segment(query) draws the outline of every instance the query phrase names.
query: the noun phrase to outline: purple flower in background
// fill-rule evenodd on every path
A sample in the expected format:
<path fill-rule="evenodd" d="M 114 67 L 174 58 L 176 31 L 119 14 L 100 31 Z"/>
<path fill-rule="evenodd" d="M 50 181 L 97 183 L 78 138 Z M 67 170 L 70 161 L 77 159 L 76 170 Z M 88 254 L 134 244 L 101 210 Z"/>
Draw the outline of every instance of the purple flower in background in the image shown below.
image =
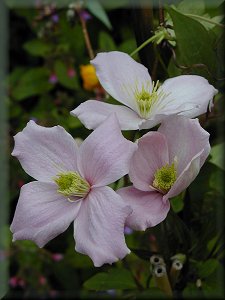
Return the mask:
<path fill-rule="evenodd" d="M 52 73 L 49 78 L 49 83 L 54 84 L 58 82 L 58 79 L 56 74 L 54 73 Z"/>
<path fill-rule="evenodd" d="M 82 18 L 85 22 L 91 19 L 92 17 L 88 11 L 83 9 L 79 12 L 81 18 Z"/>
<path fill-rule="evenodd" d="M 162 123 L 157 132 L 150 132 L 146 134 L 138 140 L 138 148 L 132 157 L 129 174 L 133 186 L 122 188 L 117 191 L 127 204 L 131 206 L 133 210 L 132 214 L 127 218 L 126 225 L 135 230 L 144 230 L 149 227 L 155 226 L 166 218 L 170 205 L 168 199 L 177 195 L 187 188 L 194 179 L 196 178 L 210 151 L 209 135 L 200 125 L 197 119 L 192 119 L 182 116 L 177 116 L 173 117 L 169 117 Z"/>
<path fill-rule="evenodd" d="M 105 263 L 112 263 L 122 258 L 130 252 L 125 243 L 124 234 L 124 227 L 125 221 L 132 209 L 124 203 L 122 198 L 107 185 L 117 180 L 128 173 L 130 160 L 137 147 L 137 145 L 125 139 L 121 133 L 117 119 L 114 114 L 89 135 L 79 148 L 73 138 L 62 127 L 58 126 L 47 128 L 38 125 L 30 120 L 24 130 L 15 136 L 15 147 L 12 154 L 18 158 L 25 171 L 36 180 L 25 185 L 22 188 L 11 227 L 13 234 L 13 241 L 26 239 L 34 241 L 39 247 L 43 247 L 46 243 L 67 229 L 71 222 L 74 222 L 74 236 L 76 244 L 75 248 L 78 252 L 88 255 L 93 261 L 95 266 L 100 266 Z"/>
<path fill-rule="evenodd" d="M 57 14 L 53 14 L 51 18 L 54 23 L 58 23 L 59 21 L 59 16 Z"/>
<path fill-rule="evenodd" d="M 95 129 L 110 113 L 115 112 L 117 116 L 122 130 L 150 129 L 160 123 L 169 115 L 179 114 L 193 118 L 202 114 L 212 107 L 212 100 L 217 91 L 206 79 L 200 76 L 192 75 L 183 75 L 168 79 L 160 86 L 158 80 L 156 83 L 152 81 L 147 69 L 142 65 L 131 58 L 128 54 L 116 51 L 105 53 L 99 53 L 91 62 L 96 69 L 97 76 L 103 88 L 114 98 L 124 105 L 114 105 L 94 100 L 89 100 L 83 103 L 70 113 L 77 116 L 88 129 Z"/>
<path fill-rule="evenodd" d="M 67 74 L 69 78 L 71 78 L 75 77 L 76 73 L 77 72 L 73 69 L 75 68 L 70 68 L 67 70 Z"/>

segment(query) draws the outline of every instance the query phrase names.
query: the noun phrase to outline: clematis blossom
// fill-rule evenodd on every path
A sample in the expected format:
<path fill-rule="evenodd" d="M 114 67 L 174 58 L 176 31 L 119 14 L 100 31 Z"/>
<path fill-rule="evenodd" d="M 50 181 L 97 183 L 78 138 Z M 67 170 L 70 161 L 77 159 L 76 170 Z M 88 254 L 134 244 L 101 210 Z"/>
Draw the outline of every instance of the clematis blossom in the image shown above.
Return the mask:
<path fill-rule="evenodd" d="M 147 69 L 141 64 L 132 59 L 128 54 L 116 51 L 105 53 L 99 53 L 91 62 L 95 68 L 97 76 L 103 88 L 114 98 L 124 105 L 115 105 L 101 102 L 94 100 L 89 100 L 83 103 L 70 113 L 79 118 L 82 123 L 89 129 L 95 129 L 110 113 L 115 112 L 117 116 L 122 130 L 149 129 L 160 123 L 168 116 L 174 114 L 184 115 L 193 118 L 206 112 L 209 106 L 211 110 L 213 98 L 217 91 L 205 78 L 195 75 L 183 75 L 168 79 L 160 86 L 158 81 L 153 83 Z"/>
<path fill-rule="evenodd" d="M 22 186 L 11 228 L 13 235 L 13 241 L 26 239 L 34 241 L 39 247 L 43 247 L 46 243 L 67 229 L 71 222 L 74 222 L 74 236 L 76 244 L 75 248 L 78 252 L 88 255 L 93 261 L 95 266 L 100 266 L 105 263 L 112 263 L 122 258 L 130 252 L 125 243 L 124 234 L 124 225 L 126 219 L 132 211 L 130 207 L 124 203 L 121 197 L 107 185 L 113 182 L 128 173 L 130 159 L 137 146 L 122 136 L 116 116 L 112 114 L 108 119 L 89 135 L 79 148 L 73 138 L 60 126 L 49 128 L 42 127 L 30 120 L 24 130 L 15 136 L 15 147 L 12 154 L 18 158 L 24 170 L 31 176 L 37 180 Z"/>
<path fill-rule="evenodd" d="M 178 116 L 172 117 L 170 116 L 162 123 L 157 132 L 150 132 L 146 134 L 138 140 L 138 148 L 135 152 L 131 161 L 129 176 L 134 186 L 122 188 L 117 191 L 127 204 L 131 206 L 134 212 L 127 218 L 126 225 L 135 230 L 143 230 L 156 225 L 165 219 L 170 208 L 169 198 L 173 197 L 179 194 L 189 186 L 192 181 L 196 178 L 210 151 L 209 134 L 200 125 L 198 119 L 192 119 L 182 116 Z"/>

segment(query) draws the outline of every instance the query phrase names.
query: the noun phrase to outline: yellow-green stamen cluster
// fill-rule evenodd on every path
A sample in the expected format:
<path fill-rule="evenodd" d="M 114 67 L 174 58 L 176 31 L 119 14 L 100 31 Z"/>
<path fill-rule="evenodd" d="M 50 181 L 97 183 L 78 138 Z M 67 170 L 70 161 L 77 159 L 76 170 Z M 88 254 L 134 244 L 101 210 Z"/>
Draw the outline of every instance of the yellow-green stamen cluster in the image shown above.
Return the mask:
<path fill-rule="evenodd" d="M 157 170 L 154 176 L 153 187 L 163 192 L 163 193 L 167 193 L 173 185 L 175 182 L 177 178 L 177 172 L 175 167 L 175 163 L 173 163 L 170 165 L 167 164 L 161 168 Z"/>
<path fill-rule="evenodd" d="M 79 197 L 83 198 L 82 197 L 86 196 L 90 189 L 90 187 L 89 183 L 76 172 L 69 172 L 65 173 L 59 173 L 55 179 L 54 177 L 54 180 L 58 186 L 59 187 L 57 191 L 59 193 L 67 197 L 73 197 L 71 196 Z"/>
<path fill-rule="evenodd" d="M 141 91 L 136 90 L 135 92 L 135 96 L 138 106 L 140 115 L 144 118 L 148 118 L 150 112 L 153 106 L 156 102 L 160 102 L 165 96 L 165 95 L 162 91 L 160 92 L 157 91 L 159 86 L 159 81 L 157 81 L 155 85 L 154 81 L 153 84 L 152 92 L 146 91 L 146 87 L 142 87 Z"/>

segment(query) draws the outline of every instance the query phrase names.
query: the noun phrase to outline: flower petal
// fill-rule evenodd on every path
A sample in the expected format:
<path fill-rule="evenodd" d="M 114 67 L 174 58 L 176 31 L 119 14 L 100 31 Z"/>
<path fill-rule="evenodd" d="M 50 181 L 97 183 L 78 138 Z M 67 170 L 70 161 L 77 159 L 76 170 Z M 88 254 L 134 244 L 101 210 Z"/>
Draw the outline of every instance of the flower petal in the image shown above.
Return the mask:
<path fill-rule="evenodd" d="M 168 95 L 165 100 L 166 106 L 158 112 L 161 113 L 166 112 L 168 108 L 170 112 L 172 110 L 176 111 L 178 107 L 181 107 L 181 114 L 189 117 L 193 118 L 207 112 L 207 107 L 211 108 L 214 95 L 216 95 L 218 91 L 211 85 L 210 85 L 206 79 L 200 76 L 194 75 L 183 75 L 168 79 L 162 84 L 162 85 L 159 89 L 159 93 L 161 90 Z M 196 105 L 192 108 L 194 109 L 189 109 L 183 112 L 182 105 L 187 105 L 190 104 Z"/>
<path fill-rule="evenodd" d="M 129 176 L 132 182 L 137 189 L 144 191 L 154 190 L 149 186 L 153 183 L 155 171 L 165 165 L 169 161 L 168 150 L 166 139 L 161 133 L 155 132 L 149 132 L 142 137 L 138 141 L 138 147 L 137 151 L 133 154 L 132 160 L 130 164 Z"/>
<path fill-rule="evenodd" d="M 16 210 L 11 227 L 10 228 L 13 233 L 13 240 L 33 240 L 39 247 L 43 247 L 46 243 L 67 229 L 71 222 L 75 219 L 81 204 L 80 200 L 72 203 L 70 202 L 56 191 L 57 187 L 54 183 L 45 183 L 36 181 L 24 185 L 21 189 L 20 195 Z"/>
<path fill-rule="evenodd" d="M 92 185 L 99 186 L 103 186 L 112 183 L 128 173 L 130 160 L 137 147 L 137 145 L 125 139 L 121 133 L 116 115 L 113 114 L 93 132 L 87 138 L 81 145 L 79 149 L 78 163 L 78 167 L 82 176 Z"/>
<path fill-rule="evenodd" d="M 195 156 L 192 159 L 186 167 L 182 172 L 170 190 L 165 196 L 164 194 L 163 201 L 165 202 L 170 198 L 178 195 L 179 194 L 189 186 L 194 179 L 195 179 L 199 172 L 201 167 L 201 157 L 204 151 L 204 149 Z"/>
<path fill-rule="evenodd" d="M 126 187 L 118 190 L 117 192 L 123 199 L 126 204 L 131 206 L 133 210 L 132 214 L 127 218 L 126 223 L 127 226 L 135 230 L 145 230 L 150 227 L 157 225 L 165 219 L 170 208 L 170 204 L 168 200 L 166 203 L 163 203 L 162 198 L 162 194 L 155 192 L 144 192 L 137 189 L 133 187 Z"/>
<path fill-rule="evenodd" d="M 210 152 L 209 133 L 202 128 L 199 123 L 198 119 L 190 119 L 184 116 L 176 116 L 172 117 L 168 117 L 161 125 L 158 130 L 161 133 L 165 136 L 167 141 L 169 152 L 169 160 L 171 164 L 176 156 L 177 163 L 177 169 L 178 177 L 182 171 L 183 171 L 193 158 L 196 155 L 204 149 L 204 150 L 200 158 L 200 167 L 202 166 Z"/>
<path fill-rule="evenodd" d="M 138 112 L 137 104 L 135 98 L 135 90 L 141 91 L 143 87 L 147 90 L 152 91 L 152 81 L 147 69 L 142 64 L 138 63 L 134 60 L 127 54 L 122 52 L 116 51 L 106 53 L 100 53 L 90 62 L 95 66 L 97 75 L 101 84 L 106 91 L 113 97 L 120 102 L 126 105 L 131 108 L 135 111 Z"/>
<path fill-rule="evenodd" d="M 77 116 L 80 120 L 85 126 L 86 128 L 90 129 L 94 129 L 100 125 L 112 112 L 116 113 L 120 126 L 121 130 L 135 130 L 139 128 L 139 126 L 143 121 L 136 112 L 127 107 L 120 105 L 114 105 L 94 100 L 89 100 L 79 105 L 79 106 L 71 112 L 72 115 Z"/>
<path fill-rule="evenodd" d="M 15 139 L 15 147 L 12 153 L 12 155 L 18 158 L 23 168 L 29 175 L 38 180 L 46 182 L 52 182 L 52 178 L 61 172 L 73 170 L 77 170 L 76 163 L 77 152 L 78 148 L 73 138 L 60 126 L 55 126 L 50 128 L 46 128 L 38 125 L 33 121 L 29 121 L 26 127 L 14 137 Z"/>
<path fill-rule="evenodd" d="M 92 259 L 95 266 L 98 267 L 106 263 L 111 264 L 119 259 L 121 259 L 130 252 L 125 243 L 124 232 L 124 227 L 126 218 L 132 211 L 129 206 L 126 206 L 120 196 L 115 193 L 111 188 L 107 187 L 93 188 L 83 202 L 79 214 L 74 223 L 74 236 L 76 244 L 76 251 L 87 255 Z"/>

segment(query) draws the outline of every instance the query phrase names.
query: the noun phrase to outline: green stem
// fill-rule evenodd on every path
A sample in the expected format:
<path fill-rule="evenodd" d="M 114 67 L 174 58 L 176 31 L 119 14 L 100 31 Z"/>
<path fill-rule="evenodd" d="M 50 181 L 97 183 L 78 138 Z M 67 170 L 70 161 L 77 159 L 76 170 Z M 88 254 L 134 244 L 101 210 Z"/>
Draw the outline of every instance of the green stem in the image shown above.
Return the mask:
<path fill-rule="evenodd" d="M 155 39 L 157 39 L 155 38 L 161 35 L 161 32 L 159 33 L 155 35 L 154 35 L 148 39 L 137 48 L 130 54 L 131 58 L 133 56 L 143 48 L 146 46 Z"/>
<path fill-rule="evenodd" d="M 198 15 L 190 14 L 185 14 L 186 16 L 194 18 L 210 23 L 223 28 L 225 27 L 224 25 L 216 22 L 212 20 Z"/>

